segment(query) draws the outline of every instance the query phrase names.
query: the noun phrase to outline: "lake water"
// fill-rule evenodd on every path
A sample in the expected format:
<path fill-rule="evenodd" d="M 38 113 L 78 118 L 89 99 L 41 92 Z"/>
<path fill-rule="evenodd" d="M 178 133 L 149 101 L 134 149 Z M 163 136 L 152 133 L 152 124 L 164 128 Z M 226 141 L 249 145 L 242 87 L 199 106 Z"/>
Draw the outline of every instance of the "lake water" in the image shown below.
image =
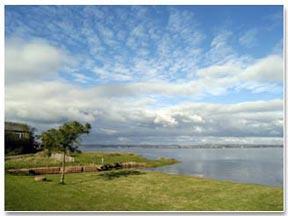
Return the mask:
<path fill-rule="evenodd" d="M 82 151 L 96 151 L 131 152 L 140 154 L 148 158 L 155 159 L 161 157 L 165 157 L 174 158 L 182 162 L 174 165 L 173 165 L 151 169 L 171 174 L 191 175 L 216 179 L 231 180 L 236 182 L 261 184 L 275 186 L 283 186 L 283 148 L 253 148 L 217 149 L 179 149 L 131 148 L 98 148 L 95 146 L 90 146 L 88 147 L 82 146 Z"/>

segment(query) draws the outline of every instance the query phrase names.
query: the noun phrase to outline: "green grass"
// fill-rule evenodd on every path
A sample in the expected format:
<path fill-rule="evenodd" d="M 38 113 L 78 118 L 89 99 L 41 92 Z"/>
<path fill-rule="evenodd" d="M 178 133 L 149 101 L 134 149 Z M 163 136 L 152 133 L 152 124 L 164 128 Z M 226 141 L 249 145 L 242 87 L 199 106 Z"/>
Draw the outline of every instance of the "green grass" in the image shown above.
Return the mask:
<path fill-rule="evenodd" d="M 283 192 L 281 188 L 272 187 L 249 184 L 242 184 L 225 181 L 212 180 L 194 177 L 184 176 L 170 175 L 162 173 L 139 170 L 117 170 L 105 172 L 90 173 L 67 174 L 65 178 L 66 184 L 62 185 L 58 184 L 59 180 L 59 175 L 47 175 L 48 182 L 35 182 L 32 176 L 15 176 L 8 174 L 5 175 L 5 210 L 10 211 L 43 211 L 47 210 L 54 211 L 157 211 L 168 211 L 172 210 L 179 211 L 283 211 Z"/>
<path fill-rule="evenodd" d="M 94 152 L 84 152 L 79 154 L 74 154 L 75 158 L 75 162 L 66 162 L 66 166 L 82 165 L 86 165 L 101 164 L 102 156 L 104 159 L 104 163 L 127 162 L 139 162 L 146 163 L 146 167 L 154 167 L 168 165 L 173 164 L 179 162 L 175 160 L 167 158 L 160 158 L 156 160 L 150 160 L 139 155 L 132 153 L 116 153 Z M 5 169 L 22 168 L 48 167 L 57 166 L 61 166 L 61 162 L 50 158 L 40 153 L 36 154 L 23 155 L 23 157 L 9 158 L 9 159 L 5 161 Z"/>

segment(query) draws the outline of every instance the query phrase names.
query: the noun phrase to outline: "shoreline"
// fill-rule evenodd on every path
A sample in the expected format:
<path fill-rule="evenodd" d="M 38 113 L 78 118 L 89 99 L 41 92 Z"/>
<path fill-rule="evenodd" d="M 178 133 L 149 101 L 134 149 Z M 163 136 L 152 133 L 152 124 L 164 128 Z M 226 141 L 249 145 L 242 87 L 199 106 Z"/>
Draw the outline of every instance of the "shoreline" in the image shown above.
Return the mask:
<path fill-rule="evenodd" d="M 177 176 L 193 177 L 213 180 L 222 181 L 228 181 L 241 184 L 252 184 L 271 187 L 279 188 L 283 188 L 283 183 L 280 185 L 274 185 L 262 183 L 251 182 L 239 181 L 231 179 L 226 179 L 214 177 L 206 176 L 202 174 L 198 175 L 181 173 L 171 173 L 160 170 L 163 166 L 164 170 L 166 166 L 172 166 L 182 162 L 178 160 L 171 158 L 161 158 L 164 159 L 163 164 L 157 164 L 152 166 L 148 164 L 143 163 L 139 163 L 131 161 L 125 164 L 125 162 L 119 163 L 106 163 L 105 166 L 111 167 L 109 168 L 101 170 L 101 164 L 94 164 L 89 163 L 89 164 L 67 165 L 66 168 L 67 171 L 64 173 L 75 173 L 94 172 L 111 171 L 119 169 L 132 168 L 140 168 L 146 171 L 159 172 L 165 174 Z M 16 175 L 32 175 L 53 174 L 57 174 L 61 173 L 61 166 L 54 166 L 46 165 L 48 166 L 25 167 L 21 168 L 7 169 L 5 165 L 5 172 Z M 85 151 L 80 154 L 92 154 L 113 155 L 117 156 L 124 155 L 133 155 L 141 157 L 146 160 L 147 158 L 139 153 L 131 152 L 119 152 L 115 151 Z M 9 156 L 9 160 L 13 160 L 13 156 L 17 159 L 33 156 L 35 154 L 26 154 L 28 155 L 23 155 Z M 157 161 L 154 159 L 149 159 L 151 161 Z"/>

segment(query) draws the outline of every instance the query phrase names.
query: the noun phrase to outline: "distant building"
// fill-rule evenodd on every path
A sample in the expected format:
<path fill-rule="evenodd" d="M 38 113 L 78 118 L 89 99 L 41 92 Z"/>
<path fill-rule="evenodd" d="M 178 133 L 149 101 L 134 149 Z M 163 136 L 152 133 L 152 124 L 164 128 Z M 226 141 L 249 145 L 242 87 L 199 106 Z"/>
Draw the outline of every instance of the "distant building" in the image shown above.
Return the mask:
<path fill-rule="evenodd" d="M 15 154 L 30 153 L 35 151 L 34 140 L 33 134 L 29 126 L 25 124 L 18 123 L 12 122 L 5 122 L 5 154 Z"/>

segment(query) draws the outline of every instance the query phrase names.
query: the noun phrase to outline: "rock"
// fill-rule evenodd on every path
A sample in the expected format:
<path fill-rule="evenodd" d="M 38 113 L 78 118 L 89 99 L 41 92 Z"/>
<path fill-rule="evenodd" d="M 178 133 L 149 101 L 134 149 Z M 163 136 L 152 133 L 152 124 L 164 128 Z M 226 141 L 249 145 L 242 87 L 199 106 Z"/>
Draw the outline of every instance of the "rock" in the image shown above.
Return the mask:
<path fill-rule="evenodd" d="M 118 169 L 122 168 L 122 167 L 121 163 L 116 162 L 115 164 L 114 162 L 114 168 Z"/>
<path fill-rule="evenodd" d="M 35 175 L 34 180 L 38 182 L 45 181 L 47 180 L 45 176 L 36 176 Z"/>
<path fill-rule="evenodd" d="M 114 167 L 110 164 L 103 164 L 105 165 L 101 165 L 100 168 L 101 171 L 106 171 L 111 169 Z"/>

